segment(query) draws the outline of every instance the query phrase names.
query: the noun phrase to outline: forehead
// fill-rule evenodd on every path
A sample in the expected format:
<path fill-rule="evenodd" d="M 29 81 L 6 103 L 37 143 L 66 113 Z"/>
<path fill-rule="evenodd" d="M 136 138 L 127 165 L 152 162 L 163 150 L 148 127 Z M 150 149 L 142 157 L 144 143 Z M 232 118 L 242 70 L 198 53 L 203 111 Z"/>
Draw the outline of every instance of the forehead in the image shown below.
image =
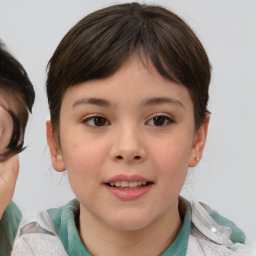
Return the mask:
<path fill-rule="evenodd" d="M 73 101 L 85 97 L 96 96 L 102 98 L 108 98 L 115 102 L 120 102 L 127 103 L 131 101 L 143 101 L 147 98 L 151 97 L 164 97 L 168 96 L 184 102 L 184 104 L 193 105 L 188 89 L 184 86 L 176 83 L 165 78 L 161 75 L 159 73 L 151 62 L 142 60 L 137 56 L 133 56 L 126 61 L 115 73 L 108 77 L 103 79 L 95 79 L 84 82 L 68 88 L 65 93 L 63 99 L 63 103 L 67 103 L 72 104 Z"/>
<path fill-rule="evenodd" d="M 13 124 L 11 116 L 6 109 L 6 107 L 1 101 L 1 99 L 0 98 L 0 162 L 5 159 L 5 158 L 1 156 L 3 154 L 6 152 L 6 149 L 10 141 L 13 128 Z M 5 107 L 2 107 L 3 106 Z"/>
<path fill-rule="evenodd" d="M 19 92 L 15 92 L 15 91 L 9 88 L 2 87 L 2 89 L 0 86 L 0 104 L 7 109 L 11 110 L 12 111 L 16 114 L 17 114 L 22 111 L 25 107 L 25 103 L 22 97 Z"/>

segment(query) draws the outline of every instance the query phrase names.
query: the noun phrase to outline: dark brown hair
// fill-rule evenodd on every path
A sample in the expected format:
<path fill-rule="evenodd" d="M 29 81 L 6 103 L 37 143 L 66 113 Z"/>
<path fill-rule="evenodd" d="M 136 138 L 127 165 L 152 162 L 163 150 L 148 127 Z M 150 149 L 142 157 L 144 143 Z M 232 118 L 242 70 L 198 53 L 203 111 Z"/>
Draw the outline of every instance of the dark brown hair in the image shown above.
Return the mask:
<path fill-rule="evenodd" d="M 4 97 L 9 104 L 7 106 L 1 105 L 10 115 L 13 121 L 13 129 L 11 138 L 9 143 L 6 149 L 6 152 L 0 155 L 0 162 L 10 155 L 21 152 L 23 149 L 25 128 L 27 123 L 28 117 L 28 112 L 31 112 L 34 101 L 35 95 L 33 87 L 30 81 L 24 68 L 12 55 L 5 51 L 3 46 L 0 41 L 0 92 Z"/>
<path fill-rule="evenodd" d="M 208 90 L 211 75 L 210 64 L 206 53 L 198 38 L 186 23 L 176 15 L 170 11 L 159 6 L 148 5 L 136 3 L 126 3 L 128 4 L 114 5 L 97 11 L 88 15 L 75 25 L 66 35 L 60 43 L 49 62 L 48 67 L 47 92 L 52 124 L 55 135 L 58 135 L 59 120 L 60 109 L 63 96 L 67 88 L 76 84 L 97 78 L 98 79 L 107 77 L 117 71 L 120 67 L 132 54 L 136 53 L 143 57 L 144 56 L 151 61 L 160 74 L 164 77 L 188 88 L 194 107 L 195 125 L 197 129 L 205 120 L 207 112 Z"/>

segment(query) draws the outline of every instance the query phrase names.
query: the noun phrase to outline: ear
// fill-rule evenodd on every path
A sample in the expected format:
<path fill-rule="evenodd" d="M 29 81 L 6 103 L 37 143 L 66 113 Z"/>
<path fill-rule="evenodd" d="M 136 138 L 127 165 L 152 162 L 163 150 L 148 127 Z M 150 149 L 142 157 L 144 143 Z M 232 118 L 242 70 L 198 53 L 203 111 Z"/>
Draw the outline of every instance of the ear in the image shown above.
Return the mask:
<path fill-rule="evenodd" d="M 202 157 L 203 152 L 205 145 L 207 136 L 209 121 L 210 121 L 210 117 L 208 114 L 205 121 L 197 131 L 195 134 L 194 139 L 193 145 L 191 151 L 190 157 L 188 165 L 190 167 L 195 167 L 198 163 Z"/>
<path fill-rule="evenodd" d="M 66 170 L 65 164 L 64 162 L 62 153 L 60 149 L 57 145 L 55 140 L 53 136 L 52 129 L 52 125 L 50 120 L 49 119 L 46 123 L 46 129 L 48 146 L 50 151 L 51 158 L 52 164 L 55 170 L 59 172 L 62 172 Z"/>

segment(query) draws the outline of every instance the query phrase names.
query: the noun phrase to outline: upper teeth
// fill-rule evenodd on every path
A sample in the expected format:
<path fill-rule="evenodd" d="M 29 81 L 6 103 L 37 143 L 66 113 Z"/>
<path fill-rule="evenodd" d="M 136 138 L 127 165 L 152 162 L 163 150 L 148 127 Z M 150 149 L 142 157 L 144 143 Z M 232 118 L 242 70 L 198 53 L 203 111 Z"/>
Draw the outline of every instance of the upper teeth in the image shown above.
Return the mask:
<path fill-rule="evenodd" d="M 110 185 L 112 186 L 125 188 L 130 187 L 128 188 L 133 188 L 139 186 L 148 184 L 146 183 L 148 182 L 136 181 L 130 181 L 132 182 L 124 181 L 118 181 L 114 182 L 111 182 Z"/>

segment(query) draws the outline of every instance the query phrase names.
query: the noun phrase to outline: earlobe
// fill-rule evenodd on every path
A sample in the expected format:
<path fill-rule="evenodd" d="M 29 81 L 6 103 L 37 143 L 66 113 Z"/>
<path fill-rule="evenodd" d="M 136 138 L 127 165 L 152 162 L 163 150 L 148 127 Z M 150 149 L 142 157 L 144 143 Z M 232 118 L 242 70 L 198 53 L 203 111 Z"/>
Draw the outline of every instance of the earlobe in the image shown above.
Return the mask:
<path fill-rule="evenodd" d="M 59 172 L 65 171 L 66 169 L 62 153 L 58 146 L 57 147 L 56 142 L 53 136 L 52 129 L 52 125 L 50 120 L 49 119 L 46 123 L 46 128 L 47 140 L 50 153 L 51 157 L 52 164 L 55 170 Z"/>
<path fill-rule="evenodd" d="M 202 157 L 203 151 L 205 146 L 207 135 L 209 122 L 210 120 L 210 116 L 207 114 L 205 122 L 204 122 L 198 130 L 195 135 L 193 144 L 189 161 L 188 166 L 191 167 L 195 167 L 198 163 Z"/>

